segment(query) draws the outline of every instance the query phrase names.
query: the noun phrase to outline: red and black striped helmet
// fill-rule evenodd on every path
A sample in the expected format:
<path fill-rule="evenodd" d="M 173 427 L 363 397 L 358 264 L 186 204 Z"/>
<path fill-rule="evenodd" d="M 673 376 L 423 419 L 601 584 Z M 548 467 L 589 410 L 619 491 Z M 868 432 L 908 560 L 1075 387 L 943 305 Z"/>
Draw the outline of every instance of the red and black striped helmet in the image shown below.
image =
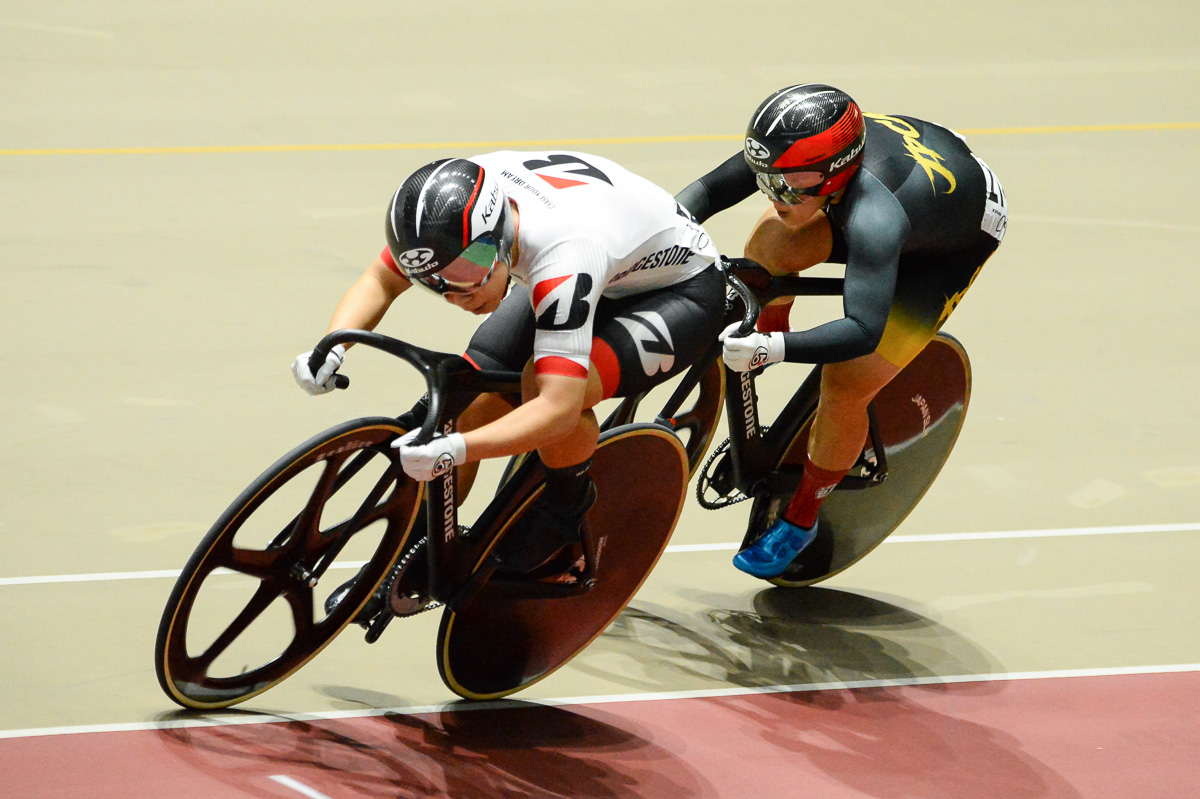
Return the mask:
<path fill-rule="evenodd" d="M 865 124 L 861 110 L 849 95 L 833 87 L 822 84 L 803 84 L 788 87 L 773 93 L 756 109 L 746 132 L 744 156 L 749 166 L 759 175 L 775 175 L 792 172 L 819 172 L 824 176 L 821 182 L 800 194 L 821 196 L 831 194 L 845 186 L 861 163 L 865 138 Z"/>
<path fill-rule="evenodd" d="M 497 261 L 507 257 L 509 242 L 505 242 L 506 195 L 499 181 L 478 164 L 464 159 L 442 159 L 426 165 L 407 178 L 393 197 L 385 224 L 388 247 L 397 266 L 409 280 L 439 293 L 473 290 L 487 280 Z"/>

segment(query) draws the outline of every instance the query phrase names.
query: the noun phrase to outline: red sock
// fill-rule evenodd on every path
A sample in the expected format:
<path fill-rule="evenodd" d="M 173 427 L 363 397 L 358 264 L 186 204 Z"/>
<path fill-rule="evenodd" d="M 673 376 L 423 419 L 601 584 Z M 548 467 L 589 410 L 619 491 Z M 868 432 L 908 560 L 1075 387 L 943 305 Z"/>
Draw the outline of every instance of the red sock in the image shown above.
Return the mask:
<path fill-rule="evenodd" d="M 756 327 L 759 332 L 791 332 L 789 317 L 792 307 L 793 301 L 779 304 L 767 305 L 761 308 Z"/>
<path fill-rule="evenodd" d="M 826 497 L 837 485 L 849 470 L 829 471 L 816 466 L 810 459 L 806 457 L 803 475 L 799 486 L 783 515 L 790 522 L 800 527 L 809 528 L 815 523 L 819 507 Z"/>

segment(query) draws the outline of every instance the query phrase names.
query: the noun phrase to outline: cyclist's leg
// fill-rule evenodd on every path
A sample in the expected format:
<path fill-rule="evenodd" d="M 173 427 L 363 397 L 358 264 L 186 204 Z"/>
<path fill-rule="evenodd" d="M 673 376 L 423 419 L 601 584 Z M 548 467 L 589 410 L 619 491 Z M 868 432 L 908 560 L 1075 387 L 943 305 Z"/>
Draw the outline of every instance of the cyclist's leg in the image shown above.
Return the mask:
<path fill-rule="evenodd" d="M 724 310 L 724 281 L 717 269 L 709 269 L 681 284 L 616 300 L 604 300 L 598 305 L 593 327 L 593 345 L 583 412 L 571 433 L 538 451 L 546 470 L 546 489 L 523 531 L 507 539 L 512 543 L 500 548 L 496 557 L 508 568 L 525 572 L 541 564 L 579 537 L 579 526 L 596 498 L 595 487 L 588 473 L 600 430 L 592 408 L 606 398 L 636 395 L 688 369 L 709 347 L 720 331 Z M 536 380 L 531 366 L 526 367 L 522 388 L 526 401 L 536 395 Z"/>
<path fill-rule="evenodd" d="M 532 355 L 535 320 L 527 291 L 519 285 L 514 284 L 510 292 L 501 302 L 499 307 L 482 322 L 473 335 L 463 356 L 479 370 L 522 372 Z M 515 396 L 481 395 L 457 419 L 458 432 L 466 432 L 486 425 L 511 411 L 521 399 Z M 457 468 L 459 501 L 466 500 L 478 471 L 479 463 L 475 462 Z"/>
<path fill-rule="evenodd" d="M 580 540 L 580 528 L 588 511 L 595 502 L 597 493 L 589 472 L 599 436 L 599 426 L 592 408 L 603 399 L 603 389 L 599 374 L 594 366 L 590 366 L 584 400 L 584 407 L 573 429 L 562 438 L 538 449 L 538 455 L 544 468 L 545 489 L 531 510 L 501 543 L 494 554 L 498 563 L 508 570 L 523 573 L 530 572 L 547 563 L 562 549 Z M 528 364 L 523 374 L 523 401 L 529 401 L 538 395 L 538 387 L 533 365 Z"/>
<path fill-rule="evenodd" d="M 853 466 L 862 450 L 868 431 L 867 407 L 876 394 L 895 377 L 911 357 L 898 365 L 876 352 L 849 361 L 827 364 L 822 367 L 820 399 L 809 440 L 808 454 L 811 461 L 821 468 L 831 472 L 846 472 Z"/>
<path fill-rule="evenodd" d="M 867 434 L 867 406 L 877 393 L 921 352 L 946 321 L 970 287 L 995 247 L 995 241 L 986 237 L 978 252 L 933 256 L 917 253 L 902 258 L 893 303 L 882 338 L 874 353 L 853 360 L 823 365 L 820 401 L 809 442 L 809 459 L 817 466 L 832 472 L 846 472 L 856 461 Z"/>
<path fill-rule="evenodd" d="M 769 206 L 756 222 L 744 247 L 745 256 L 757 262 L 773 274 L 784 275 L 802 271 L 818 264 L 829 261 L 834 247 L 834 235 L 827 217 L 823 211 L 819 211 L 800 225 L 789 224 L 782 219 L 774 206 Z"/>
<path fill-rule="evenodd" d="M 738 568 L 759 577 L 776 576 L 800 551 L 815 539 L 817 518 L 820 506 L 858 459 L 868 433 L 868 404 L 933 338 L 962 298 L 995 248 L 994 240 L 983 242 L 978 250 L 950 255 L 913 254 L 902 257 L 893 304 L 881 342 L 874 353 L 852 360 L 823 366 L 820 398 L 809 439 L 809 444 L 800 484 L 784 512 L 752 545 L 738 554 L 734 561 Z"/>
<path fill-rule="evenodd" d="M 720 332 L 724 309 L 724 281 L 714 267 L 680 284 L 615 300 L 603 299 L 598 305 L 593 326 L 593 343 L 583 415 L 573 431 L 561 440 L 538 450 L 543 463 L 552 467 L 568 467 L 591 456 L 598 436 L 598 427 L 592 408 L 604 399 L 630 396 L 646 391 L 686 370 L 702 355 Z M 536 396 L 537 388 L 532 367 L 527 364 L 523 376 L 524 401 Z"/>

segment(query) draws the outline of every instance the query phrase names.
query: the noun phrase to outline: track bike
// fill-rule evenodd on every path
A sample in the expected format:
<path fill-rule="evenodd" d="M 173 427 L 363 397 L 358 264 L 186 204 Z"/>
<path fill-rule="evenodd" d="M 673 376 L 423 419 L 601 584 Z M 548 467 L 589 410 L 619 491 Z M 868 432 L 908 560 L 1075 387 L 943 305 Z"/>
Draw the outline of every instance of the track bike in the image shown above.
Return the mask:
<path fill-rule="evenodd" d="M 901 524 L 928 490 L 952 451 L 965 419 L 971 388 L 971 366 L 964 347 L 949 334 L 938 332 L 926 347 L 877 394 L 868 407 L 869 433 L 857 462 L 820 506 L 817 536 L 771 584 L 796 588 L 816 584 L 847 569 L 867 555 Z M 799 484 L 820 392 L 821 366 L 814 367 L 768 426 L 760 422 L 756 382 L 763 369 L 740 373 L 726 369 L 725 405 L 729 438 L 716 448 L 701 470 L 695 487 L 699 505 L 714 511 L 748 500 L 752 503 L 740 549 L 746 547 L 784 512 Z M 729 281 L 748 288 L 754 306 L 785 296 L 836 296 L 842 293 L 844 280 L 830 277 L 774 276 L 747 258 L 728 261 Z M 657 422 L 669 425 L 673 397 Z M 774 364 L 769 369 L 789 368 L 788 364 Z"/>
<path fill-rule="evenodd" d="M 535 454 L 510 460 L 494 495 L 470 526 L 459 525 L 457 472 L 448 468 L 426 484 L 407 478 L 390 443 L 419 425 L 418 443 L 454 429 L 454 420 L 479 394 L 519 395 L 519 374 L 474 369 L 462 356 L 429 351 L 378 333 L 344 330 L 326 336 L 313 351 L 314 366 L 337 344 L 354 342 L 382 350 L 414 366 L 427 383 L 428 410 L 422 420 L 408 415 L 356 419 L 333 427 L 292 450 L 256 479 L 218 519 L 183 569 L 163 612 L 156 643 L 156 674 L 166 695 L 187 708 L 216 709 L 242 702 L 283 681 L 326 647 L 384 583 L 388 602 L 366 631 L 374 642 L 393 619 L 442 608 L 436 648 L 440 677 L 451 690 L 467 699 L 495 699 L 526 688 L 565 664 L 605 629 L 632 598 L 665 549 L 685 501 L 688 481 L 698 470 L 697 497 L 703 507 L 717 509 L 752 500 L 743 546 L 780 514 L 797 486 L 819 390 L 819 367 L 809 373 L 770 427 L 759 424 L 755 372 L 735 373 L 722 365 L 718 341 L 678 379 L 666 403 L 651 421 L 637 421 L 647 395 L 625 398 L 604 421 L 591 472 L 599 494 L 580 539 L 545 566 L 528 574 L 507 573 L 492 554 L 543 491 L 543 470 Z M 962 425 L 970 389 L 969 361 L 957 341 L 941 334 L 872 402 L 869 438 L 857 465 L 822 506 L 818 538 L 772 583 L 790 588 L 813 584 L 847 568 L 877 546 L 913 508 L 944 463 Z M 721 260 L 730 291 L 728 314 L 748 333 L 762 303 L 776 296 L 840 294 L 840 278 L 772 277 L 752 262 Z M 343 601 L 326 614 L 313 589 L 351 554 L 362 569 Z M 731 434 L 705 462 L 724 404 Z M 223 584 L 236 578 L 243 584 L 237 596 Z M 246 639 L 252 651 L 232 653 Z"/>
<path fill-rule="evenodd" d="M 469 527 L 458 523 L 458 471 L 447 467 L 426 483 L 405 476 L 392 441 L 419 426 L 418 444 L 454 430 L 456 419 L 481 393 L 520 397 L 520 373 L 477 370 L 460 355 L 430 351 L 381 334 L 354 329 L 330 333 L 313 349 L 313 364 L 321 363 L 335 344 L 355 343 L 386 352 L 415 367 L 426 383 L 427 409 L 422 420 L 411 414 L 355 419 L 333 427 L 293 449 L 251 483 L 218 519 L 182 570 L 164 610 L 156 639 L 155 665 L 161 688 L 177 703 L 193 709 L 216 709 L 242 702 L 283 681 L 319 653 L 351 622 L 379 586 L 389 579 L 387 608 L 368 626 L 367 641 L 375 642 L 392 619 L 443 607 L 436 650 L 440 675 L 449 688 L 466 699 L 493 699 L 513 693 L 547 676 L 597 637 L 629 601 L 661 555 L 680 515 L 699 440 L 690 451 L 670 427 L 644 423 L 606 424 L 589 470 L 598 491 L 579 542 L 539 569 L 521 575 L 506 571 L 493 555 L 506 535 L 516 528 L 544 488 L 542 466 L 536 456 L 512 459 L 493 497 Z M 362 568 L 343 601 L 327 613 L 314 589 L 353 552 Z"/>

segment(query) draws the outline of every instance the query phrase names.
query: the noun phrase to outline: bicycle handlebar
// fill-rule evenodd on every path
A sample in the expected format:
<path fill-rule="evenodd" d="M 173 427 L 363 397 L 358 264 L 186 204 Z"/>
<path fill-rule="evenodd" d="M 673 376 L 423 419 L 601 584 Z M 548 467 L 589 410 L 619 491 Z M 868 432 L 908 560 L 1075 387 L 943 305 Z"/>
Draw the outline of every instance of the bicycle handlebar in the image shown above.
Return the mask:
<path fill-rule="evenodd" d="M 725 259 L 728 266 L 727 275 L 732 275 L 751 290 L 759 303 L 766 303 L 783 296 L 833 296 L 842 295 L 844 288 L 844 279 L 832 277 L 810 277 L 793 274 L 780 276 L 772 274 L 755 261 L 745 258 Z"/>
<path fill-rule="evenodd" d="M 308 362 L 310 374 L 315 375 L 323 364 L 328 355 L 328 350 L 319 352 L 315 347 Z M 336 372 L 333 377 L 335 389 L 344 389 L 348 388 L 350 381 L 349 377 Z"/>
<path fill-rule="evenodd" d="M 357 343 L 383 351 L 409 363 L 416 368 L 425 380 L 429 398 L 429 410 L 414 443 L 419 445 L 428 444 L 440 424 L 448 391 L 457 390 L 480 392 L 494 391 L 499 393 L 519 391 L 521 373 L 483 370 L 478 370 L 462 356 L 425 349 L 395 338 L 366 330 L 346 329 L 328 333 L 314 348 L 310 363 L 322 364 L 333 346 L 348 343 Z"/>
<path fill-rule="evenodd" d="M 754 330 L 761 309 L 760 304 L 754 294 L 738 276 L 734 274 L 736 267 L 733 261 L 722 254 L 717 260 L 726 282 L 734 291 L 742 301 L 745 308 L 742 320 L 737 330 L 736 337 L 744 337 Z"/>

